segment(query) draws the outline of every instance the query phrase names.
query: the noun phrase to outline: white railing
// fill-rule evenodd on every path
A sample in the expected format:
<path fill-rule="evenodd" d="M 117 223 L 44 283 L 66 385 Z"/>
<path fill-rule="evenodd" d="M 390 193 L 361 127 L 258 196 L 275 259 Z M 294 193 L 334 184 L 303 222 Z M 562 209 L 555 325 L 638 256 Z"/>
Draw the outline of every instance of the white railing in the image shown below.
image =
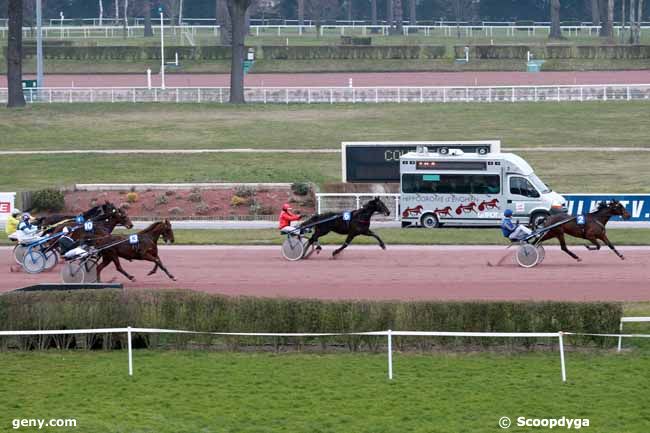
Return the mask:
<path fill-rule="evenodd" d="M 623 332 L 623 327 L 624 323 L 646 323 L 650 322 L 650 317 L 622 317 L 620 321 L 620 325 L 619 329 L 620 331 L 620 335 L 618 335 L 618 343 L 617 350 L 619 353 L 622 349 L 622 338 L 632 335 L 630 334 L 625 335 L 621 332 Z"/>
<path fill-rule="evenodd" d="M 558 338 L 560 357 L 562 382 L 566 382 L 566 373 L 563 338 L 564 335 L 581 335 L 560 332 L 546 333 L 510 332 L 432 332 L 410 331 L 395 331 L 389 330 L 385 331 L 349 333 L 272 333 L 216 332 L 200 332 L 180 330 L 140 328 L 125 328 L 88 329 L 80 330 L 41 330 L 19 331 L 0 331 L 0 336 L 26 336 L 59 335 L 104 334 L 127 334 L 128 372 L 129 376 L 133 376 L 133 361 L 132 338 L 133 333 L 146 334 L 173 334 L 196 335 L 229 336 L 276 337 L 295 338 L 306 337 L 363 336 L 387 337 L 387 351 L 388 379 L 393 380 L 393 359 L 392 338 L 397 336 L 446 337 L 504 338 Z"/>
<path fill-rule="evenodd" d="M 403 87 L 245 87 L 245 98 L 248 103 L 271 104 L 358 104 L 401 103 L 468 103 L 480 102 L 484 103 L 549 102 L 626 101 L 650 101 L 650 84 L 635 84 L 623 85 L 614 84 L 610 85 L 508 86 Z M 24 89 L 25 98 L 28 103 L 91 103 L 95 102 L 110 103 L 124 102 L 139 103 L 155 102 L 182 103 L 227 103 L 230 95 L 229 87 L 169 87 L 165 88 L 129 87 L 95 87 L 91 88 L 75 87 L 54 88 Z M 3 87 L 0 91 L 0 103 L 7 103 L 7 89 Z"/>
<path fill-rule="evenodd" d="M 379 193 L 375 194 L 371 193 L 316 193 L 316 199 L 317 203 L 316 210 L 318 214 L 328 211 L 339 212 L 346 211 L 352 209 L 360 209 L 364 202 L 375 197 L 385 198 L 391 201 L 391 203 L 386 203 L 387 206 L 393 208 L 393 218 L 396 222 L 400 220 L 400 193 Z"/>
<path fill-rule="evenodd" d="M 403 36 L 415 35 L 455 37 L 459 30 L 465 37 L 475 37 L 479 36 L 490 37 L 498 36 L 507 37 L 546 37 L 550 31 L 550 25 L 540 23 L 529 25 L 499 24 L 487 23 L 472 25 L 465 24 L 458 26 L 452 23 L 444 22 L 428 25 L 403 25 Z M 124 26 L 120 23 L 114 24 L 112 19 L 106 19 L 112 25 L 51 25 L 42 27 L 44 39 L 122 38 Z M 312 23 L 307 22 L 303 25 L 292 24 L 250 25 L 251 36 L 298 36 L 316 33 L 318 28 Z M 373 25 L 367 24 L 337 24 L 323 24 L 320 28 L 321 36 L 358 35 L 367 35 L 377 31 L 386 36 L 392 27 L 384 24 Z M 212 24 L 188 25 L 165 25 L 167 37 L 175 35 L 177 30 L 184 29 L 191 32 L 193 36 L 201 32 L 208 34 L 218 34 L 220 26 Z M 582 24 L 561 26 L 563 32 L 569 36 L 598 36 L 600 26 Z M 137 21 L 137 25 L 126 25 L 127 37 L 142 37 L 144 33 L 144 25 Z M 34 38 L 36 34 L 35 27 L 23 27 L 23 38 Z M 7 37 L 7 25 L 0 27 L 0 39 Z M 158 27 L 155 18 L 152 22 L 152 31 L 157 32 Z M 650 23 L 643 23 L 641 31 L 650 29 Z M 620 36 L 621 26 L 613 26 L 616 33 Z"/>

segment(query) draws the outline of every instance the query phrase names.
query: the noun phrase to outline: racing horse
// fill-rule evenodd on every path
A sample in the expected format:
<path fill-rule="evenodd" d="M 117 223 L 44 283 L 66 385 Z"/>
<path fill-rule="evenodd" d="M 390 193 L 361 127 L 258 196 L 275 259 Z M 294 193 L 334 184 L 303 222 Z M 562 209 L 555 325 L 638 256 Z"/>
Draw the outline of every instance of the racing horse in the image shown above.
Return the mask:
<path fill-rule="evenodd" d="M 622 204 L 615 200 L 608 202 L 600 202 L 596 210 L 584 216 L 584 224 L 578 224 L 579 217 L 571 220 L 566 223 L 552 229 L 542 237 L 541 241 L 557 238 L 563 251 L 579 262 L 582 260 L 567 248 L 564 236 L 565 234 L 590 241 L 595 246 L 586 245 L 587 249 L 592 250 L 598 250 L 602 247 L 598 241 L 600 240 L 612 250 L 619 257 L 624 261 L 624 256 L 617 251 L 606 235 L 606 225 L 610 218 L 614 216 L 620 216 L 626 220 L 630 218 L 630 215 Z M 566 218 L 566 214 L 558 214 L 548 217 L 544 222 L 544 227 L 550 227 L 551 225 L 559 222 Z"/>
<path fill-rule="evenodd" d="M 333 259 L 346 248 L 351 243 L 353 239 L 359 235 L 363 235 L 373 237 L 378 241 L 381 248 L 385 250 L 386 246 L 379 236 L 370 229 L 370 223 L 372 216 L 376 213 L 382 213 L 386 216 L 390 216 L 390 211 L 382 201 L 377 196 L 359 209 L 351 212 L 350 221 L 345 221 L 342 214 L 331 212 L 315 215 L 302 223 L 299 227 L 304 228 L 313 227 L 314 233 L 310 238 L 305 248 L 306 251 L 315 244 L 318 253 L 322 249 L 317 240 L 332 231 L 338 234 L 347 235 L 344 244 L 332 253 Z"/>
<path fill-rule="evenodd" d="M 97 281 L 100 282 L 100 275 L 102 270 L 111 263 L 114 263 L 116 269 L 131 281 L 136 280 L 133 276 L 127 273 L 122 267 L 119 259 L 122 258 L 129 261 L 138 260 L 149 261 L 155 263 L 154 268 L 147 275 L 152 275 L 157 272 L 158 268 L 162 269 L 170 279 L 176 281 L 176 279 L 166 268 L 159 257 L 157 244 L 160 237 L 168 244 L 174 242 L 174 235 L 170 221 L 166 219 L 165 220 L 153 223 L 148 227 L 134 235 L 128 236 L 122 236 L 112 235 L 106 236 L 97 242 L 95 246 L 99 250 L 102 261 L 97 267 Z M 131 236 L 137 236 L 137 242 L 131 242 Z M 114 245 L 102 250 L 102 246 L 112 245 Z"/>
<path fill-rule="evenodd" d="M 110 234 L 118 224 L 130 229 L 134 226 L 125 211 L 116 207 L 107 200 L 104 204 L 96 206 L 85 212 L 82 215 L 84 221 L 90 221 L 93 223 L 94 231 L 100 234 Z M 55 234 L 61 231 L 66 227 L 70 228 L 78 224 L 75 216 L 64 216 L 43 232 L 46 233 Z M 49 217 L 44 217 L 43 223 L 47 225 Z M 55 220 L 49 220 L 50 223 Z"/>

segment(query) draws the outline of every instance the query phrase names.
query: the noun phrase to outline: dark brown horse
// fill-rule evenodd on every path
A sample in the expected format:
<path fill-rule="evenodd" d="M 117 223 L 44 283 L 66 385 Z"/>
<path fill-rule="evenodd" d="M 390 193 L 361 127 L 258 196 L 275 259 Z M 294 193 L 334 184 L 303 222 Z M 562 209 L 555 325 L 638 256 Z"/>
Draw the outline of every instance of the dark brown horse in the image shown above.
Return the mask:
<path fill-rule="evenodd" d="M 584 216 L 584 224 L 578 224 L 578 218 L 572 220 L 549 231 L 540 241 L 556 238 L 559 240 L 561 249 L 576 260 L 581 262 L 581 259 L 567 248 L 564 236 L 566 234 L 579 238 L 585 239 L 591 242 L 594 246 L 586 245 L 587 249 L 594 250 L 599 250 L 601 246 L 599 239 L 622 259 L 624 259 L 623 255 L 617 251 L 606 235 L 606 224 L 612 216 L 620 216 L 624 219 L 629 219 L 630 215 L 619 201 L 614 200 L 608 203 L 604 202 L 599 203 L 598 207 L 595 211 Z M 543 225 L 546 227 L 559 222 L 567 218 L 567 214 L 556 214 L 547 218 Z"/>
<path fill-rule="evenodd" d="M 342 246 L 334 251 L 332 255 L 334 258 L 349 245 L 356 236 L 361 235 L 374 237 L 379 243 L 380 247 L 385 250 L 386 246 L 379 236 L 370 229 L 370 220 L 374 213 L 380 212 L 387 216 L 390 216 L 390 211 L 382 201 L 376 197 L 367 203 L 360 209 L 351 212 L 350 221 L 345 221 L 343 215 L 332 212 L 314 215 L 299 226 L 302 228 L 313 225 L 313 233 L 306 246 L 305 251 L 309 251 L 310 247 L 315 244 L 317 252 L 321 250 L 321 246 L 318 243 L 318 239 L 331 231 L 348 236 Z M 318 221 L 324 221 L 319 224 Z"/>
<path fill-rule="evenodd" d="M 170 221 L 166 219 L 152 224 L 150 226 L 134 235 L 126 236 L 117 236 L 115 235 L 107 236 L 96 242 L 96 248 L 100 249 L 104 246 L 116 244 L 100 252 L 102 261 L 97 267 L 97 280 L 100 281 L 100 275 L 102 270 L 112 262 L 118 271 L 127 277 L 129 280 L 134 281 L 134 277 L 126 272 L 122 267 L 118 258 L 123 258 L 130 261 L 135 260 L 143 260 L 155 263 L 155 267 L 150 271 L 148 275 L 155 274 L 158 268 L 162 269 L 167 275 L 171 279 L 175 281 L 175 277 L 169 272 L 163 264 L 158 255 L 157 242 L 161 236 L 166 243 L 174 243 L 174 235 Z M 131 236 L 138 236 L 132 239 L 138 242 L 131 242 Z"/>

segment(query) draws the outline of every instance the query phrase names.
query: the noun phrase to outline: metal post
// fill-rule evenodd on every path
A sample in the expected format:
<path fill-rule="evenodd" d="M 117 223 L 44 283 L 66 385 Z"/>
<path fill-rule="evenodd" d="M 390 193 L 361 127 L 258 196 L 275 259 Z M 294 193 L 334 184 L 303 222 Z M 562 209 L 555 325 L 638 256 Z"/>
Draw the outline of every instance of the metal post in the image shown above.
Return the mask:
<path fill-rule="evenodd" d="M 559 346 L 560 350 L 561 366 L 562 381 L 566 383 L 566 372 L 565 363 L 564 352 L 563 337 L 563 333 L 559 331 Z"/>
<path fill-rule="evenodd" d="M 394 198 L 395 202 L 395 220 L 398 221 L 399 221 L 400 218 L 399 213 L 399 196 L 395 196 Z"/>
<path fill-rule="evenodd" d="M 44 85 L 43 66 L 43 40 L 42 17 L 42 0 L 36 0 L 36 9 L 37 31 L 37 86 L 40 90 Z"/>
<path fill-rule="evenodd" d="M 388 375 L 389 381 L 393 379 L 392 347 L 392 331 L 389 329 L 387 333 L 388 345 Z"/>
<path fill-rule="evenodd" d="M 165 64 L 164 43 L 164 31 L 163 18 L 163 14 L 162 10 L 160 10 L 160 14 L 161 44 L 161 85 L 162 89 L 165 89 Z"/>
<path fill-rule="evenodd" d="M 320 214 L 321 212 L 321 197 L 319 196 L 317 196 L 317 213 Z"/>
<path fill-rule="evenodd" d="M 360 209 L 361 205 L 360 207 L 360 196 L 357 195 L 356 198 L 356 209 Z"/>
<path fill-rule="evenodd" d="M 617 352 L 621 352 L 622 346 L 622 338 L 619 334 L 618 341 L 618 343 Z M 620 334 L 622 334 L 623 330 L 623 323 L 621 320 L 619 328 Z"/>
<path fill-rule="evenodd" d="M 149 67 L 147 70 L 147 85 L 148 89 L 151 89 L 151 70 Z"/>
<path fill-rule="evenodd" d="M 129 376 L 133 376 L 133 371 L 132 350 L 132 339 L 131 328 L 130 325 L 127 329 L 128 359 Z"/>

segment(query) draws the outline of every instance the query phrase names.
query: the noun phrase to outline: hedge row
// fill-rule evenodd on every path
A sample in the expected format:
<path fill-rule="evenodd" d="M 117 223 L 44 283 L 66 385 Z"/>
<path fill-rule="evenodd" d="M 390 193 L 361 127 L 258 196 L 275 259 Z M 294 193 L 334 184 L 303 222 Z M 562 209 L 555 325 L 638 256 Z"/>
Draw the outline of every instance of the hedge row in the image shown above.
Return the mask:
<path fill-rule="evenodd" d="M 542 47 L 538 46 L 516 45 L 478 45 L 470 47 L 470 58 L 487 59 L 517 59 L 526 60 L 528 51 L 534 54 L 536 59 L 589 59 L 593 60 L 600 59 L 646 59 L 650 58 L 650 45 L 639 45 L 635 46 L 621 45 L 589 45 L 585 46 L 563 45 L 550 45 Z M 464 46 L 455 46 L 455 55 L 459 58 L 464 57 Z"/>
<path fill-rule="evenodd" d="M 591 333 L 616 332 L 622 312 L 621 304 L 611 303 L 495 302 L 329 302 L 313 300 L 234 298 L 187 291 L 105 291 L 96 291 L 12 293 L 0 296 L 0 330 L 11 330 L 108 328 L 125 326 L 203 331 L 299 333 L 340 332 L 355 332 L 385 330 L 528 332 L 555 332 L 560 330 Z M 101 336 L 93 335 L 83 339 L 71 337 L 23 337 L 19 339 L 0 338 L 0 347 L 40 348 L 53 346 L 62 347 L 122 347 L 124 335 Z M 435 338 L 396 338 L 397 348 L 417 347 L 425 350 L 435 346 L 484 346 L 499 345 L 530 348 L 539 343 L 539 339 Z M 373 349 L 386 343 L 383 338 L 350 336 L 321 339 L 301 339 L 298 343 L 341 345 L 352 350 L 363 348 Z M 250 345 L 297 343 L 294 339 L 249 338 L 216 339 L 231 348 Z M 582 344 L 608 345 L 616 342 L 590 337 L 582 337 L 571 341 Z M 190 343 L 188 337 L 176 336 L 171 338 L 171 344 L 178 347 Z M 142 345 L 157 345 L 160 336 L 141 338 Z M 191 338 L 193 343 L 204 341 L 214 345 L 214 338 Z"/>
<path fill-rule="evenodd" d="M 289 46 L 264 46 L 256 48 L 256 56 L 260 59 L 283 60 L 349 59 L 373 59 L 377 60 L 396 59 L 435 59 L 444 57 L 446 53 L 445 46 Z M 160 49 L 156 47 L 110 46 L 82 47 L 56 46 L 45 46 L 44 51 L 45 59 L 68 60 L 101 61 L 119 60 L 130 61 L 160 60 Z M 231 59 L 230 47 L 218 46 L 188 47 L 171 46 L 166 48 L 168 54 L 178 52 L 180 59 L 198 61 Z M 36 52 L 34 47 L 26 46 L 24 50 L 24 57 L 34 57 Z"/>

